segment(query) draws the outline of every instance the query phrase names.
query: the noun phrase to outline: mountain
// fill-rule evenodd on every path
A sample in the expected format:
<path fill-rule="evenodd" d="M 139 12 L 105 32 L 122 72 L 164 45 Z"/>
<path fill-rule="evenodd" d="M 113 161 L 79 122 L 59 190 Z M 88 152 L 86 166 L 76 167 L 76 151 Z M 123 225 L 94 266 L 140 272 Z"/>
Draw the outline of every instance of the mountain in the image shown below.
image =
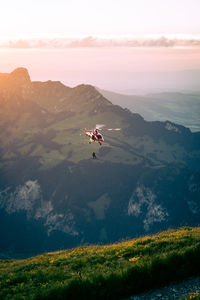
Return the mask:
<path fill-rule="evenodd" d="M 194 226 L 199 224 L 200 209 L 200 132 L 192 133 L 189 129 L 171 122 L 147 122 L 138 114 L 111 103 L 95 87 L 88 85 L 80 85 L 74 88 L 68 87 L 59 82 L 31 82 L 27 69 L 19 68 L 8 74 L 0 74 L 0 156 L 0 253 L 9 257 L 23 257 L 46 251 L 62 249 L 89 243 L 110 243 L 124 238 L 137 236 L 187 224 Z M 120 127 L 121 131 L 112 132 L 108 131 L 104 133 L 105 142 L 101 145 L 94 143 L 90 145 L 84 133 L 84 127 L 94 128 L 96 124 L 104 124 L 108 127 Z M 92 159 L 92 151 L 96 151 L 97 159 Z"/>
<path fill-rule="evenodd" d="M 144 96 L 134 95 L 126 95 L 120 94 L 105 90 L 99 90 L 102 95 L 108 99 L 115 105 L 120 105 L 121 107 L 130 109 L 132 112 L 136 112 L 142 115 L 146 121 L 152 121 L 157 121 L 155 120 L 164 121 L 169 120 L 175 123 L 177 123 L 189 128 L 194 132 L 200 131 L 199 114 L 200 116 L 200 93 L 193 93 L 171 92 L 154 93 L 148 94 Z"/>

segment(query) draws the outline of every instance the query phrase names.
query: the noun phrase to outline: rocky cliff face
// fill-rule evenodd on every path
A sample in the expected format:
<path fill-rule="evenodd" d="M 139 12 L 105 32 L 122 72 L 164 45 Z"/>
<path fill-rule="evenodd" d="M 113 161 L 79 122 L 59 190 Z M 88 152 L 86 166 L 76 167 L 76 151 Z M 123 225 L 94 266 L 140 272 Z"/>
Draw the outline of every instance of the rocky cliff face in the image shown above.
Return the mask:
<path fill-rule="evenodd" d="M 18 68 L 11 73 L 9 74 L 0 74 L 0 95 L 2 103 L 4 99 L 5 102 L 9 101 L 12 103 L 15 101 L 19 101 L 19 98 L 25 98 L 27 94 L 28 94 L 30 89 L 31 83 L 30 77 L 27 70 L 24 68 Z"/>
<path fill-rule="evenodd" d="M 70 247 L 83 243 L 106 243 L 116 241 L 122 238 L 131 237 L 183 225 L 198 225 L 200 214 L 200 133 L 192 133 L 182 126 L 169 122 L 147 122 L 140 116 L 118 106 L 113 105 L 92 86 L 82 85 L 70 89 L 59 82 L 31 82 L 27 70 L 20 68 L 9 74 L 0 74 L 0 157 L 0 236 L 1 242 L 0 251 L 11 256 L 18 254 L 27 255 L 44 251 Z M 95 144 L 89 145 L 84 133 L 84 126 L 92 128 L 99 123 L 104 124 L 108 127 L 119 127 L 123 129 L 118 132 L 108 132 L 104 134 L 105 142 L 102 146 Z M 90 159 L 92 151 L 96 152 L 97 160 Z"/>

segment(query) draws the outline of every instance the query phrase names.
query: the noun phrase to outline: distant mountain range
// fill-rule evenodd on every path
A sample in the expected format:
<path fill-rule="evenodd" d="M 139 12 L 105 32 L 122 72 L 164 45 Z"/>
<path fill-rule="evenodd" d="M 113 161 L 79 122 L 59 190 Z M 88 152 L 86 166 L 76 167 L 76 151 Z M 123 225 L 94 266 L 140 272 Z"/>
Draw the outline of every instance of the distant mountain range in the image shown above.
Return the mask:
<path fill-rule="evenodd" d="M 200 131 L 200 93 L 169 92 L 165 92 L 153 93 L 145 95 L 127 95 L 99 89 L 99 91 L 102 95 L 108 99 L 115 105 L 120 105 L 121 107 L 130 109 L 133 113 L 136 112 L 140 114 L 145 120 L 150 121 L 164 121 L 168 120 L 182 125 L 191 129 L 192 132 Z"/>
<path fill-rule="evenodd" d="M 200 211 L 200 132 L 193 133 L 187 128 L 169 121 L 161 122 L 147 122 L 137 113 L 113 104 L 95 88 L 89 85 L 80 85 L 74 88 L 68 87 L 59 82 L 31 82 L 27 69 L 19 68 L 8 74 L 0 74 L 0 219 L 0 251 L 3 256 L 26 256 L 45 251 L 65 248 L 87 243 L 108 243 L 124 238 L 136 236 L 182 225 L 199 225 Z M 121 131 L 104 133 L 105 142 L 102 146 L 94 143 L 89 145 L 84 133 L 84 127 L 93 128 L 99 123 L 111 127 L 121 127 Z M 96 161 L 90 156 L 94 150 L 97 156 Z"/>

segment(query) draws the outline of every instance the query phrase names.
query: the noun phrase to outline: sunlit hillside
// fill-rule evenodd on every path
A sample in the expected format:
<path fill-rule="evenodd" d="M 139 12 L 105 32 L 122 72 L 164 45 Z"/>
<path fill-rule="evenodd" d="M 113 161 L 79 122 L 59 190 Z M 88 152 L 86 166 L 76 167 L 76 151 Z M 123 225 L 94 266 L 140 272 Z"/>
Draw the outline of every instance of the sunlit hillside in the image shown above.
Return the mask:
<path fill-rule="evenodd" d="M 103 246 L 84 246 L 68 250 L 47 253 L 24 260 L 8 260 L 0 261 L 0 299 L 9 300 L 25 299 L 30 300 L 55 299 L 120 299 L 145 290 L 161 286 L 165 284 L 185 278 L 188 276 L 199 274 L 200 264 L 200 232 L 199 228 L 188 228 L 190 227 L 176 230 L 170 230 L 156 235 L 152 235 L 111 245 Z"/>

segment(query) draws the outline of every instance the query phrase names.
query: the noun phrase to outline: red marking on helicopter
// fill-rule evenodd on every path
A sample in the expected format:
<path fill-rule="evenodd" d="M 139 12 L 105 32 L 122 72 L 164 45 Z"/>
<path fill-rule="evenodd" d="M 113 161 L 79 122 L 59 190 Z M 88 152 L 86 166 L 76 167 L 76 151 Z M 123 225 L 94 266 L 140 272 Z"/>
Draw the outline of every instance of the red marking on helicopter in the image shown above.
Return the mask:
<path fill-rule="evenodd" d="M 102 133 L 100 133 L 100 130 L 109 130 L 107 131 L 116 130 L 121 130 L 121 128 L 108 128 L 110 129 L 104 128 L 103 129 L 101 128 L 105 126 L 102 124 L 98 124 L 100 125 L 96 125 L 96 128 L 91 130 L 87 130 L 86 126 L 85 128 L 85 132 L 86 136 L 87 136 L 91 139 L 89 141 L 90 145 L 91 143 L 96 141 L 97 142 L 101 145 L 104 140 Z"/>

